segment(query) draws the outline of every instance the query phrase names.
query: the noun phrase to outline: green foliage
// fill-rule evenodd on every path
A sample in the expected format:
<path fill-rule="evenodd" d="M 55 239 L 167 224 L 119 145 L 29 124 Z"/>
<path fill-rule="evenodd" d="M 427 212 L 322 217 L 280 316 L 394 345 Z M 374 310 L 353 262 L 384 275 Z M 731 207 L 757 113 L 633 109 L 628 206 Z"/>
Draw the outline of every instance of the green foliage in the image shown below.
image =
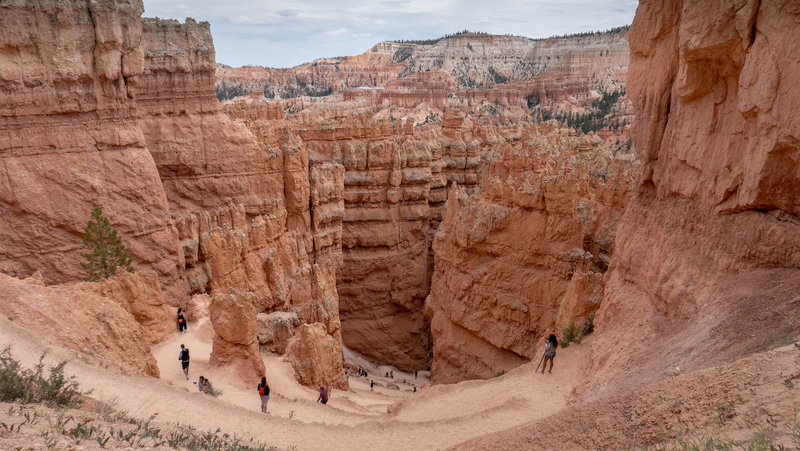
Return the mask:
<path fill-rule="evenodd" d="M 246 88 L 241 84 L 236 84 L 228 85 L 224 80 L 220 84 L 215 86 L 215 89 L 217 97 L 220 102 L 242 96 L 246 95 Z"/>
<path fill-rule="evenodd" d="M 562 339 L 559 344 L 564 348 L 568 347 L 570 343 L 574 342 L 576 343 L 580 343 L 579 335 L 580 334 L 574 322 L 571 322 L 564 330 L 562 334 Z"/>
<path fill-rule="evenodd" d="M 206 378 L 206 383 L 208 387 L 206 393 L 215 397 L 219 397 L 223 393 L 222 390 L 216 389 L 213 386 Z"/>
<path fill-rule="evenodd" d="M 18 400 L 24 404 L 33 402 L 44 403 L 52 407 L 70 407 L 79 405 L 83 394 L 73 376 L 67 377 L 64 372 L 66 360 L 49 368 L 49 374 L 45 374 L 43 359 L 45 355 L 41 355 L 38 364 L 32 369 L 23 369 L 19 362 L 11 357 L 10 347 L 6 347 L 0 354 L 0 401 L 8 402 Z"/>
<path fill-rule="evenodd" d="M 495 84 L 501 84 L 506 83 L 509 79 L 509 78 L 498 72 L 494 67 L 490 66 L 489 65 L 488 70 L 488 71 L 493 80 Z"/>
<path fill-rule="evenodd" d="M 503 375 L 507 372 L 504 369 L 499 371 L 498 371 L 495 376 L 496 377 L 504 376 Z"/>
<path fill-rule="evenodd" d="M 110 226 L 108 218 L 104 216 L 100 207 L 95 207 L 92 211 L 92 220 L 89 220 L 85 230 L 84 245 L 89 249 L 88 253 L 81 254 L 88 262 L 80 264 L 87 273 L 86 281 L 95 281 L 115 275 L 118 267 L 122 267 L 129 272 L 134 272 L 131 261 L 117 234 L 117 230 Z"/>
<path fill-rule="evenodd" d="M 594 326 L 593 322 L 595 317 L 595 313 L 591 313 L 584 321 L 584 322 L 580 329 L 576 325 L 574 321 L 569 324 L 564 330 L 562 334 L 562 338 L 558 345 L 565 348 L 568 347 L 570 343 L 575 343 L 580 344 L 587 334 L 591 334 L 594 330 Z"/>
<path fill-rule="evenodd" d="M 593 322 L 595 317 L 595 313 L 591 313 L 584 321 L 584 323 L 581 332 L 581 336 L 585 336 L 591 334 L 594 330 L 594 326 Z"/>
<path fill-rule="evenodd" d="M 601 91 L 601 97 L 593 100 L 591 107 L 584 113 L 580 113 L 576 114 L 571 112 L 565 113 L 553 112 L 546 108 L 541 108 L 542 121 L 553 119 L 565 124 L 569 127 L 586 134 L 592 131 L 596 132 L 607 127 L 613 128 L 621 125 L 613 113 L 615 113 L 616 105 L 619 98 L 625 96 L 626 92 L 624 88 L 620 88 L 612 91 Z M 538 104 L 539 106 L 539 100 L 537 94 L 530 94 L 527 98 L 528 107 L 533 111 Z"/>

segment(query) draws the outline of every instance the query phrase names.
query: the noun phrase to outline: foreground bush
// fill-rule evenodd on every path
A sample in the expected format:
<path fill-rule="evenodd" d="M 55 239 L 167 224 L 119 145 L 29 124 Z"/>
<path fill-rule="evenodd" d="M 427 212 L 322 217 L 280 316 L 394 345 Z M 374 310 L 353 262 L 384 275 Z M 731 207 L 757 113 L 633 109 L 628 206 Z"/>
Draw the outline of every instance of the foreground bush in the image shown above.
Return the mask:
<path fill-rule="evenodd" d="M 79 386 L 73 376 L 67 377 L 64 372 L 65 360 L 49 368 L 49 374 L 45 375 L 45 370 L 43 361 L 45 354 L 41 355 L 38 364 L 32 369 L 22 368 L 19 362 L 11 357 L 10 347 L 6 347 L 0 354 L 0 401 L 9 402 L 19 400 L 24 404 L 33 402 L 38 403 L 44 403 L 51 407 L 74 407 L 80 405 L 84 393 L 79 390 Z"/>

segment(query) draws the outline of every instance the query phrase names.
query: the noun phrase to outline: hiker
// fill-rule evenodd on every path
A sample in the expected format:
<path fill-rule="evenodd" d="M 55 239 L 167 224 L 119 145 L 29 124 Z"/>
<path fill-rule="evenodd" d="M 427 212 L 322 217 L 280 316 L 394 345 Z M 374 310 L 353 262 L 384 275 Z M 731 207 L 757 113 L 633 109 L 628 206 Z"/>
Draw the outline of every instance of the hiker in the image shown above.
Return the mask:
<path fill-rule="evenodd" d="M 386 372 L 385 374 L 385 378 L 389 378 L 389 372 Z"/>
<path fill-rule="evenodd" d="M 390 376 L 393 380 L 393 371 L 390 371 Z"/>
<path fill-rule="evenodd" d="M 207 394 L 212 394 L 213 392 L 213 388 L 211 383 L 209 379 L 207 378 L 203 378 L 203 384 L 204 382 L 203 388 L 203 392 Z"/>
<path fill-rule="evenodd" d="M 417 379 L 418 373 L 418 372 L 416 369 L 414 374 L 415 378 L 416 379 Z"/>
<path fill-rule="evenodd" d="M 413 393 L 416 393 L 417 391 L 417 390 L 416 386 L 413 386 Z"/>
<path fill-rule="evenodd" d="M 374 381 L 373 379 L 370 383 L 370 391 L 374 391 Z"/>
<path fill-rule="evenodd" d="M 267 409 L 270 393 L 270 389 L 265 376 L 262 376 L 261 382 L 258 384 L 257 389 L 260 397 L 261 403 L 261 409 L 262 413 L 270 414 L 270 413 Z"/>
<path fill-rule="evenodd" d="M 205 380 L 204 376 L 200 376 L 198 380 L 198 382 L 194 383 L 198 386 L 198 390 L 203 393 L 205 393 Z"/>
<path fill-rule="evenodd" d="M 182 368 L 184 373 L 187 381 L 189 378 L 189 367 L 190 361 L 189 352 L 188 348 L 185 348 L 184 343 L 180 345 L 181 350 L 179 354 L 178 358 L 181 362 Z"/>
<path fill-rule="evenodd" d="M 183 334 L 184 333 L 188 332 L 188 329 L 186 320 L 182 312 L 182 308 L 179 307 L 177 313 L 177 321 L 179 332 Z"/>
<path fill-rule="evenodd" d="M 552 334 L 546 338 L 546 344 L 544 356 L 544 364 L 538 373 L 544 373 L 544 371 L 547 366 L 548 360 L 550 363 L 550 368 L 547 373 L 551 373 L 553 366 L 553 360 L 556 354 L 556 349 L 558 345 L 556 335 Z"/>
<path fill-rule="evenodd" d="M 326 405 L 328 401 L 328 391 L 326 387 L 320 386 L 320 391 L 319 396 L 316 402 L 320 402 L 324 405 Z"/>

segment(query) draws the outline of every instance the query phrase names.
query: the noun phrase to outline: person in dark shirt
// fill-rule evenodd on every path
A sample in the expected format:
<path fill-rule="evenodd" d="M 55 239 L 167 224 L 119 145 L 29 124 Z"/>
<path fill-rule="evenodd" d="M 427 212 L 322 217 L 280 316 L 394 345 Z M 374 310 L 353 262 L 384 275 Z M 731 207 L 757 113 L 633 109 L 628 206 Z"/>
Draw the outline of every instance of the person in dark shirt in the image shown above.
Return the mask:
<path fill-rule="evenodd" d="M 190 361 L 189 352 L 188 348 L 185 348 L 184 343 L 180 345 L 181 350 L 179 354 L 179 359 L 181 363 L 183 371 L 187 380 L 189 379 L 189 367 Z"/>
<path fill-rule="evenodd" d="M 261 401 L 261 409 L 262 413 L 271 413 L 267 409 L 270 393 L 270 389 L 268 383 L 267 385 L 266 377 L 262 377 L 261 381 L 258 385 L 257 388 Z"/>
<path fill-rule="evenodd" d="M 177 320 L 179 331 L 179 332 L 184 333 L 188 332 L 187 323 L 181 308 L 178 308 L 177 315 Z"/>
<path fill-rule="evenodd" d="M 321 402 L 323 405 L 327 404 L 328 400 L 328 391 L 326 387 L 321 386 L 320 389 L 319 398 L 318 396 L 317 402 Z"/>

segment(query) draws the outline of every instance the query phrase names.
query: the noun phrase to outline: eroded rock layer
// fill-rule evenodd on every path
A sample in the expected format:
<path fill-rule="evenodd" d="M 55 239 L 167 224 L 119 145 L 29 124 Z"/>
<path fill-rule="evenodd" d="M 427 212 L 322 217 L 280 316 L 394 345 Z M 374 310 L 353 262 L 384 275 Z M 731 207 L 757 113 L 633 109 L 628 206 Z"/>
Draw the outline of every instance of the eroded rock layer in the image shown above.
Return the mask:
<path fill-rule="evenodd" d="M 673 0 L 665 2 L 642 0 L 630 33 L 632 58 L 629 87 L 637 118 L 632 135 L 644 163 L 637 194 L 620 225 L 603 303 L 596 324 L 603 333 L 592 346 L 597 385 L 615 381 L 638 381 L 656 378 L 676 367 L 692 368 L 715 364 L 761 347 L 767 337 L 800 320 L 800 197 L 800 121 L 795 110 L 800 101 L 800 62 L 791 56 L 799 53 L 798 24 L 800 8 L 794 1 L 726 1 L 714 3 Z"/>
<path fill-rule="evenodd" d="M 487 378 L 538 357 L 542 347 L 539 341 L 546 329 L 558 329 L 597 310 L 603 297 L 603 277 L 614 250 L 614 240 L 618 223 L 631 195 L 638 163 L 635 154 L 614 153 L 600 137 L 578 135 L 572 130 L 543 125 L 539 127 L 511 128 L 495 138 L 496 146 L 485 156 L 477 190 L 471 195 L 460 188 L 451 191 L 446 213 L 433 242 L 435 261 L 431 291 L 425 306 L 432 321 L 433 353 L 432 377 L 437 381 L 450 382 L 473 378 Z"/>
<path fill-rule="evenodd" d="M 275 312 L 293 312 L 301 324 L 320 323 L 341 355 L 337 294 L 332 279 L 340 254 L 342 173 L 335 164 L 321 164 L 311 168 L 303 143 L 291 134 L 262 130 L 254 133 L 222 112 L 213 90 L 214 53 L 208 24 L 189 20 L 184 24 L 170 20 L 145 19 L 144 40 L 146 47 L 144 72 L 135 79 L 136 93 L 144 113 L 140 123 L 165 187 L 182 250 L 184 273 L 192 294 L 211 294 L 209 312 L 216 334 L 210 363 L 233 366 L 243 377 L 253 378 L 265 372 L 259 352 L 257 315 Z M 326 373 L 337 374 L 334 368 Z"/>
<path fill-rule="evenodd" d="M 0 250 L 0 272 L 23 277 L 40 270 L 48 284 L 79 280 L 82 276 L 80 252 L 84 249 L 81 239 L 92 208 L 100 205 L 121 233 L 138 267 L 155 269 L 171 297 L 184 300 L 186 295 L 179 268 L 177 237 L 170 225 L 170 210 L 157 170 L 138 124 L 138 112 L 129 80 L 143 71 L 141 2 L 44 1 L 34 7 L 18 2 L 4 2 L 0 7 L 0 47 L 4 49 L 0 55 L 0 137 Z"/>
<path fill-rule="evenodd" d="M 307 152 L 292 134 L 279 134 L 269 143 L 259 140 L 244 124 L 232 122 L 222 111 L 214 93 L 214 50 L 208 22 L 141 19 L 142 2 L 76 1 L 0 4 L 0 114 L 0 215 L 0 271 L 23 277 L 40 269 L 47 283 L 79 280 L 83 230 L 92 207 L 101 205 L 127 246 L 137 270 L 152 268 L 158 275 L 148 282 L 129 281 L 89 290 L 114 298 L 151 329 L 146 336 L 155 341 L 170 331 L 162 323 L 175 314 L 160 301 L 186 308 L 210 303 L 208 310 L 216 335 L 210 362 L 230 366 L 250 382 L 265 372 L 256 339 L 258 313 L 292 312 L 301 324 L 317 324 L 330 338 L 325 349 L 342 357 L 334 267 L 340 262 L 343 168 L 333 162 L 309 166 Z M 325 383 L 342 385 L 343 371 L 328 365 L 314 373 L 325 375 Z M 150 296 L 149 304 L 133 306 L 130 300 Z M 193 319 L 201 312 L 186 312 Z"/>

